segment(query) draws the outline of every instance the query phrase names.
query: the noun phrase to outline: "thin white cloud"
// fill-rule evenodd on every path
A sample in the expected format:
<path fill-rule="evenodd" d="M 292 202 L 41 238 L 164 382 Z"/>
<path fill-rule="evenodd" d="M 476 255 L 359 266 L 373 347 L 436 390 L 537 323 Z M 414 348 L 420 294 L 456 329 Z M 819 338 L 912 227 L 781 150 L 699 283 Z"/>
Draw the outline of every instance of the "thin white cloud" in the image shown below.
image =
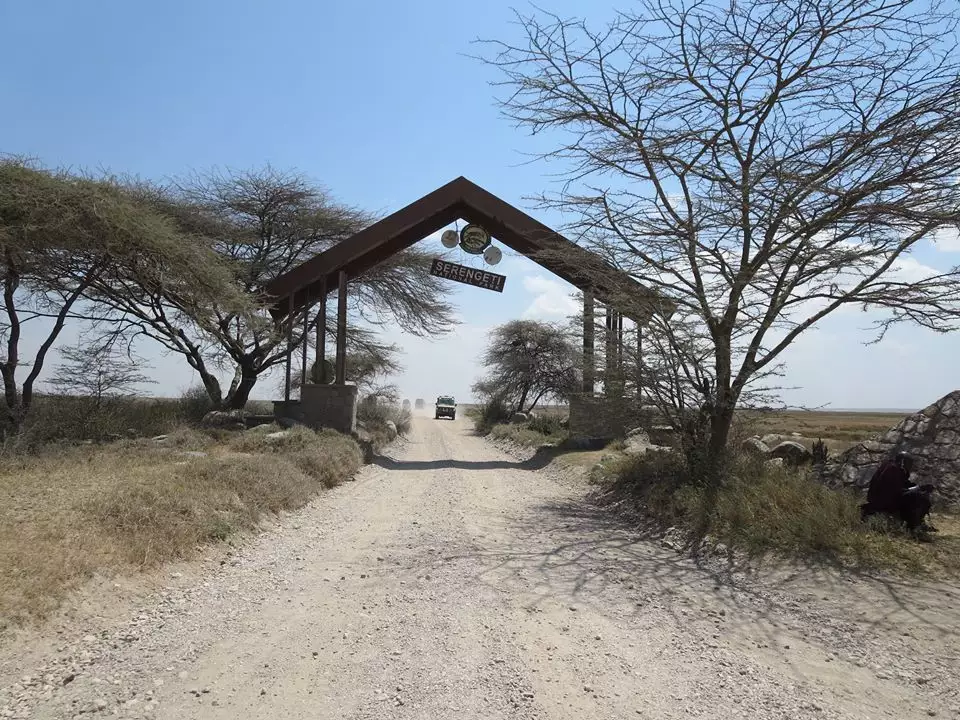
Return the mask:
<path fill-rule="evenodd" d="M 535 296 L 523 314 L 523 318 L 558 321 L 578 313 L 578 304 L 571 296 L 572 286 L 562 281 L 545 277 L 540 275 L 528 275 L 523 278 L 524 289 L 529 293 Z"/>
<path fill-rule="evenodd" d="M 960 228 L 942 228 L 935 232 L 931 238 L 937 250 L 944 252 L 960 252 Z"/>

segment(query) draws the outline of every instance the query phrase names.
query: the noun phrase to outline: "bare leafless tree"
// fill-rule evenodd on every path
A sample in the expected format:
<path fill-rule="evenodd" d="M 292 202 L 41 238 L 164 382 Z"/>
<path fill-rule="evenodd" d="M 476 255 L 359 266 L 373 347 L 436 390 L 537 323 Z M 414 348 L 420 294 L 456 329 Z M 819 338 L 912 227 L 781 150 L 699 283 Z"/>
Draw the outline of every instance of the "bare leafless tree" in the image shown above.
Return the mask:
<path fill-rule="evenodd" d="M 132 396 L 139 385 L 155 383 L 142 371 L 148 367 L 144 360 L 112 342 L 93 344 L 80 342 L 71 347 L 62 348 L 59 353 L 62 359 L 47 384 L 64 394 L 78 396 L 89 399 L 93 410 L 99 410 L 106 399 L 119 397 Z"/>
<path fill-rule="evenodd" d="M 895 322 L 912 322 L 941 333 L 955 328 L 960 308 L 960 277 L 956 269 L 938 272 L 911 262 L 911 251 L 943 230 L 960 226 L 960 76 L 958 72 L 956 4 L 925 0 L 643 0 L 638 12 L 621 12 L 603 28 L 542 13 L 519 19 L 526 38 L 520 43 L 497 43 L 487 59 L 504 73 L 503 112 L 534 133 L 555 131 L 556 145 L 545 157 L 562 163 L 563 191 L 541 199 L 577 218 L 574 230 L 581 242 L 677 304 L 671 320 L 653 317 L 647 347 L 659 346 L 647 372 L 663 400 L 700 410 L 700 447 L 711 469 L 721 469 L 734 412 L 744 395 L 775 371 L 783 351 L 802 333 L 844 306 L 879 310 L 878 337 Z"/>

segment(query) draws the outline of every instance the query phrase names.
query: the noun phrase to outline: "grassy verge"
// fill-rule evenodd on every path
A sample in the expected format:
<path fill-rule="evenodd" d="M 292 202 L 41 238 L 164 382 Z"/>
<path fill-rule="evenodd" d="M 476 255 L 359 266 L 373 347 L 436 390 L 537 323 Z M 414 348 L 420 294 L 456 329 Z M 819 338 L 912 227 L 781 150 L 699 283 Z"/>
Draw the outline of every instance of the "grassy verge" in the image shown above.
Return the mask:
<path fill-rule="evenodd" d="M 882 523 L 862 524 L 859 514 L 859 494 L 831 490 L 800 473 L 743 460 L 736 465 L 727 484 L 710 490 L 687 477 L 678 457 L 666 453 L 632 458 L 623 457 L 610 464 L 600 480 L 613 500 L 627 500 L 658 523 L 683 529 L 693 541 L 706 536 L 712 542 L 755 556 L 771 553 L 867 568 L 957 573 L 960 569 L 960 520 L 952 516 L 933 517 L 933 523 L 941 530 L 933 544 L 918 544 L 898 529 Z"/>
<path fill-rule="evenodd" d="M 238 532 L 254 529 L 265 515 L 301 507 L 316 493 L 350 478 L 362 464 L 361 452 L 353 439 L 328 431 L 317 433 L 301 428 L 271 438 L 269 427 L 218 440 L 193 430 L 174 431 L 162 445 L 149 441 L 123 441 L 106 445 L 51 449 L 39 455 L 6 457 L 0 469 L 0 627 L 41 618 L 57 607 L 64 594 L 96 573 L 134 570 L 193 555 L 204 543 L 223 540 Z"/>

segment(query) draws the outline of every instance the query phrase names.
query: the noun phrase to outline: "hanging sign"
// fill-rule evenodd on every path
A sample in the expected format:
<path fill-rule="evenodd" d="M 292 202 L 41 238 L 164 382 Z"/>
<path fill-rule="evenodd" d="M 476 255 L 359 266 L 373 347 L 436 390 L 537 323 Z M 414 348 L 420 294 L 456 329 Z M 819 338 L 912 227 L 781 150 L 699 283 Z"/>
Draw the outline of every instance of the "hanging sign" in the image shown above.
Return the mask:
<path fill-rule="evenodd" d="M 453 263 L 435 258 L 432 262 L 431 275 L 481 288 L 503 293 L 506 277 L 498 274 Z"/>
<path fill-rule="evenodd" d="M 471 254 L 478 255 L 482 254 L 491 243 L 491 236 L 482 226 L 471 224 L 463 228 L 460 234 L 460 246 L 463 251 Z"/>

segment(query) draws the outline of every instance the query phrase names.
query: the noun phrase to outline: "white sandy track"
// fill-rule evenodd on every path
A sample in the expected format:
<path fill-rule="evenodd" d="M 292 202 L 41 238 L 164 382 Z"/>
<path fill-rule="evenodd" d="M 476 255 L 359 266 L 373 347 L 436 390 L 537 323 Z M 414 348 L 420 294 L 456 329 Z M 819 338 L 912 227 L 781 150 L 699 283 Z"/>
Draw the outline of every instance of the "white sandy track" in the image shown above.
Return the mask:
<path fill-rule="evenodd" d="M 584 488 L 512 459 L 472 435 L 465 418 L 452 422 L 419 417 L 409 441 L 350 482 L 280 522 L 221 563 L 215 558 L 164 573 L 165 586 L 98 618 L 89 610 L 1 649 L 0 717 L 60 718 L 110 716 L 179 720 L 224 718 L 459 719 L 530 718 L 883 718 L 960 717 L 960 591 L 952 587 L 916 588 L 870 579 L 846 580 L 830 573 L 776 571 L 763 580 L 728 579 L 630 533 L 583 501 Z"/>

